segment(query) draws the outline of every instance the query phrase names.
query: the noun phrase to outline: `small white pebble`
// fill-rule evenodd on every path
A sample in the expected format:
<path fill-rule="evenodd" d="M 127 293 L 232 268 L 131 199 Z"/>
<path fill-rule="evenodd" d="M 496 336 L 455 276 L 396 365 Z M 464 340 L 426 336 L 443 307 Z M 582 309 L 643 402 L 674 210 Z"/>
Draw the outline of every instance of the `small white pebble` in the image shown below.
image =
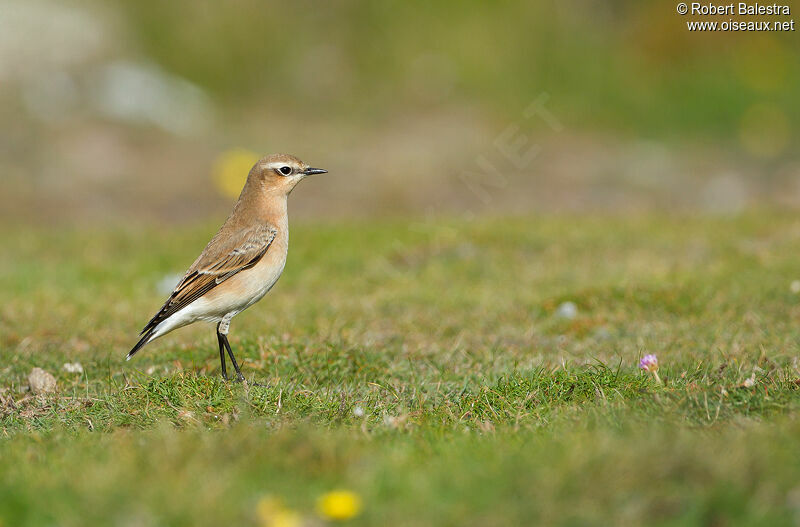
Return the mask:
<path fill-rule="evenodd" d="M 573 319 L 578 315 L 578 310 L 576 304 L 570 301 L 566 301 L 559 305 L 555 314 L 559 317 L 567 319 Z"/>
<path fill-rule="evenodd" d="M 743 385 L 748 388 L 753 387 L 756 383 L 755 377 L 755 373 L 753 373 L 749 378 L 744 381 Z"/>
<path fill-rule="evenodd" d="M 34 367 L 28 377 L 28 383 L 32 392 L 35 394 L 47 393 L 54 392 L 56 388 L 56 380 L 54 376 L 40 368 Z"/>
<path fill-rule="evenodd" d="M 800 293 L 800 280 L 793 280 L 790 285 L 790 291 L 795 294 L 796 294 Z"/>
<path fill-rule="evenodd" d="M 62 366 L 62 370 L 69 373 L 83 373 L 83 366 L 78 362 L 73 363 L 66 363 Z"/>
<path fill-rule="evenodd" d="M 354 416 L 359 418 L 364 416 L 364 412 L 365 413 L 363 408 L 359 406 L 357 406 L 353 408 L 353 414 Z"/>

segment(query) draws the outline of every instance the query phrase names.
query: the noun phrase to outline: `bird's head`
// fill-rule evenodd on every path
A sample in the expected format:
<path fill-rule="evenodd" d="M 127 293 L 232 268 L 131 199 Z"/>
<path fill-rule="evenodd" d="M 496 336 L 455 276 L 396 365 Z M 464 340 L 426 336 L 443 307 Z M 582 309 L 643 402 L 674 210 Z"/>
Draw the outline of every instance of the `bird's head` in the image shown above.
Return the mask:
<path fill-rule="evenodd" d="M 260 182 L 267 191 L 279 194 L 288 195 L 301 180 L 311 175 L 326 173 L 327 170 L 311 167 L 299 159 L 289 154 L 273 154 L 263 158 L 256 163 L 250 172 L 249 179 L 254 178 Z"/>

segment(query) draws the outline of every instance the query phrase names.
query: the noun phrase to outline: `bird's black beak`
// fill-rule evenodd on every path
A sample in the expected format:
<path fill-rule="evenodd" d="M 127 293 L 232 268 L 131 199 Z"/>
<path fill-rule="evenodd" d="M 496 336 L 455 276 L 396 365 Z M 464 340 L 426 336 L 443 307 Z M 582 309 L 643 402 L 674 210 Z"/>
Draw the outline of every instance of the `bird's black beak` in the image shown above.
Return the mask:
<path fill-rule="evenodd" d="M 313 175 L 327 173 L 328 171 L 324 169 L 318 168 L 308 168 L 303 171 L 303 174 L 308 175 Z"/>

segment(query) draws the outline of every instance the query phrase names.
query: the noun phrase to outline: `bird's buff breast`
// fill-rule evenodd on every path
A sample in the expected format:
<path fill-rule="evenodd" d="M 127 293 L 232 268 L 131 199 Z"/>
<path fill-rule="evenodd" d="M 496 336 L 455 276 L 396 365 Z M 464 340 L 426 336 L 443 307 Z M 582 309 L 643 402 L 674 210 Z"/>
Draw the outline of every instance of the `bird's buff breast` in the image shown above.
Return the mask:
<path fill-rule="evenodd" d="M 281 237 L 276 239 L 259 262 L 253 267 L 238 273 L 209 292 L 206 296 L 207 305 L 210 311 L 217 316 L 223 316 L 240 312 L 261 299 L 274 285 L 282 273 L 286 262 L 288 251 L 288 243 Z"/>

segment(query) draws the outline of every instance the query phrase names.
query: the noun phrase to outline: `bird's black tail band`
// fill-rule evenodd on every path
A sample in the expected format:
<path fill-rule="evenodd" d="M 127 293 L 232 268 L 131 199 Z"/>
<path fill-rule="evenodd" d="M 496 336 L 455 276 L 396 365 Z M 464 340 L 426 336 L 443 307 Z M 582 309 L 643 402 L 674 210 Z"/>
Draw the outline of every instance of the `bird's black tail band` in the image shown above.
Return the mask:
<path fill-rule="evenodd" d="M 155 328 L 152 328 L 146 332 L 137 343 L 130 351 L 127 355 L 126 360 L 130 360 L 133 356 L 135 354 L 144 346 L 149 342 L 154 332 Z"/>

